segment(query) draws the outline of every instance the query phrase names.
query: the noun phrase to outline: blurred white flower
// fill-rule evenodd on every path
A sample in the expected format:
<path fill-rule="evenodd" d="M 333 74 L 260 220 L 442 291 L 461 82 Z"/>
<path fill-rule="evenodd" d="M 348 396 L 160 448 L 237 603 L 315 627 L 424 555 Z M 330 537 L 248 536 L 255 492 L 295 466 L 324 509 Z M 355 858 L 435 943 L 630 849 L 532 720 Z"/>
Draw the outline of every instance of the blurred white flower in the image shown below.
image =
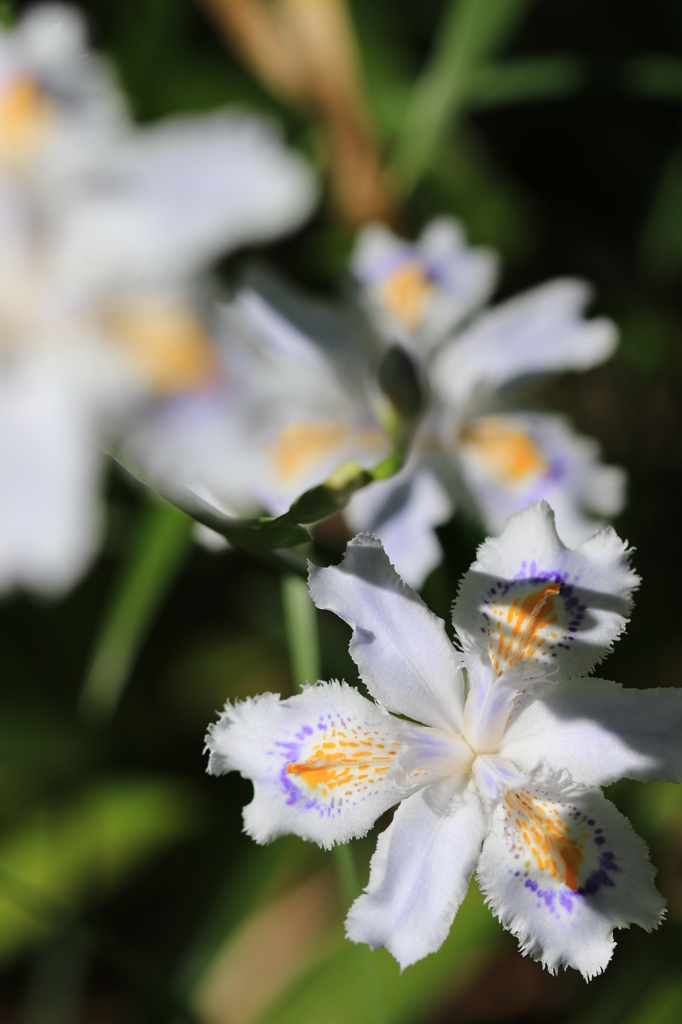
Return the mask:
<path fill-rule="evenodd" d="M 473 249 L 467 245 L 461 226 L 450 218 L 437 218 L 426 227 L 417 241 L 412 244 L 398 237 L 382 224 L 370 224 L 359 233 L 350 268 L 362 288 L 361 296 L 369 314 L 380 332 L 424 354 L 430 350 L 471 313 L 490 297 L 497 282 L 498 260 L 492 251 L 481 248 Z"/>
<path fill-rule="evenodd" d="M 481 314 L 452 331 L 488 293 L 493 281 L 493 262 L 487 253 L 467 251 L 456 227 L 440 221 L 424 238 L 442 243 L 429 249 L 429 267 L 441 253 L 440 279 L 449 283 L 433 306 L 442 333 L 421 332 L 422 322 L 405 323 L 402 338 L 423 377 L 428 401 L 408 463 L 398 474 L 355 493 L 344 513 L 352 530 L 371 530 L 379 537 L 409 583 L 418 587 L 443 556 L 433 528 L 449 519 L 456 506 L 466 508 L 490 531 L 500 530 L 509 515 L 533 500 L 547 499 L 555 509 L 559 531 L 569 543 L 579 543 L 601 525 L 587 514 L 616 515 L 623 503 L 624 473 L 599 462 L 596 442 L 577 436 L 562 416 L 509 410 L 510 385 L 563 369 L 583 369 L 607 359 L 615 345 L 615 330 L 608 320 L 582 318 L 589 294 L 585 284 L 571 280 L 553 281 Z M 236 515 L 283 514 L 302 493 L 350 466 L 371 469 L 391 452 L 389 417 L 375 378 L 385 345 L 370 331 L 364 318 L 324 306 L 260 276 L 255 287 L 244 288 L 222 311 L 221 348 L 225 370 L 221 387 L 158 403 L 130 425 L 123 449 L 142 473 L 166 493 L 185 486 L 217 509 L 228 507 Z M 359 246 L 367 275 L 369 254 L 399 273 L 400 263 L 387 257 L 388 232 L 374 227 Z M 386 328 L 386 343 L 395 336 L 377 305 L 382 292 L 376 277 L 374 291 L 365 296 L 373 317 Z M 423 249 L 394 244 L 412 269 Z"/>
<path fill-rule="evenodd" d="M 318 191 L 309 165 L 286 148 L 275 125 L 241 112 L 170 121 L 143 131 L 126 122 L 121 101 L 104 66 L 85 53 L 82 21 L 73 9 L 53 5 L 32 10 L 14 30 L 0 34 L 0 417 L 3 429 L 0 451 L 0 521 L 4 527 L 0 563 L 0 592 L 17 585 L 55 593 L 74 583 L 96 548 L 99 516 L 98 481 L 101 465 L 97 447 L 110 441 L 135 405 L 157 395 L 187 394 L 221 375 L 219 361 L 199 311 L 195 275 L 217 256 L 248 242 L 262 242 L 295 227 L 311 209 Z"/>
<path fill-rule="evenodd" d="M 40 180 L 43 187 L 87 160 L 102 138 L 113 131 L 125 129 L 127 120 L 124 103 L 108 64 L 88 52 L 84 22 L 77 10 L 55 2 L 30 8 L 12 29 L 0 29 L 0 171 Z"/>
<path fill-rule="evenodd" d="M 410 246 L 376 225 L 362 231 L 352 265 L 360 283 L 362 300 L 387 340 L 398 338 L 414 353 L 430 395 L 429 410 L 417 434 L 411 459 L 401 474 L 354 495 L 345 513 L 352 530 L 369 530 L 380 538 L 406 581 L 418 588 L 443 557 L 433 529 L 461 506 L 481 520 L 486 532 L 499 532 L 509 515 L 535 500 L 546 499 L 555 509 L 559 534 L 569 544 L 581 543 L 602 524 L 590 515 L 613 516 L 623 508 L 625 477 L 621 469 L 600 464 L 597 443 L 577 435 L 560 415 L 513 411 L 517 392 L 532 378 L 561 371 L 589 369 L 610 357 L 617 343 L 614 325 L 606 319 L 585 320 L 583 312 L 591 294 L 585 283 L 567 278 L 552 281 L 466 320 L 489 294 L 494 283 L 495 265 L 487 251 L 466 249 L 461 230 L 454 222 L 434 221 L 416 245 Z"/>
<path fill-rule="evenodd" d="M 343 472 L 345 466 L 372 468 L 391 451 L 391 442 L 382 425 L 382 400 L 372 368 L 372 354 L 363 344 L 362 323 L 348 322 L 342 313 L 300 297 L 271 278 L 258 275 L 258 284 L 242 288 L 231 302 L 220 307 L 220 323 L 213 332 L 221 340 L 222 379 L 201 390 L 150 404 L 142 414 L 131 420 L 123 442 L 123 453 L 153 485 L 169 495 L 188 489 L 219 512 L 248 516 L 265 512 L 274 516 L 284 513 L 303 492 Z"/>

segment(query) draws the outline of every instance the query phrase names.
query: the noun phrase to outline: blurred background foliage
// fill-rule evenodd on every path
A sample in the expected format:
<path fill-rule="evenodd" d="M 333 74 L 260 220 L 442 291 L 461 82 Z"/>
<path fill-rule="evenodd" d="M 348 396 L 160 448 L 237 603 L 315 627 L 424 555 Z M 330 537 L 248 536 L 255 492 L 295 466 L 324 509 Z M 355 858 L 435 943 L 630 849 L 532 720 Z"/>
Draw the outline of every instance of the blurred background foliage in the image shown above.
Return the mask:
<path fill-rule="evenodd" d="M 290 837 L 261 849 L 241 834 L 240 810 L 251 789 L 243 780 L 204 777 L 203 732 L 224 700 L 270 689 L 289 694 L 315 663 L 314 632 L 320 631 L 321 676 L 357 680 L 343 624 L 324 613 L 309 625 L 308 644 L 289 654 L 286 631 L 310 615 L 295 577 L 243 553 L 210 554 L 189 544 L 189 522 L 179 513 L 153 503 L 119 472 L 111 471 L 106 549 L 86 580 L 64 601 L 5 600 L 0 611 L 0 964 L 0 1021 L 27 1024 L 110 1024 L 121 1021 L 228 1024 L 448 1022 L 536 1021 L 665 1024 L 682 1016 L 682 788 L 621 783 L 610 794 L 650 844 L 670 913 L 658 933 L 620 932 L 615 958 L 605 974 L 586 987 L 573 971 L 553 978 L 519 954 L 472 889 L 441 952 L 400 975 L 391 957 L 344 942 L 341 920 L 356 888 L 366 880 L 373 836 L 334 856 Z M 616 526 L 636 547 L 635 563 L 643 579 L 631 627 L 604 669 L 608 677 L 636 686 L 681 685 L 680 630 L 673 597 L 682 573 L 679 532 L 682 437 L 682 7 L 673 0 L 572 0 L 467 0 L 373 1 L 271 0 L 262 4 L 215 0 L 89 0 L 80 4 L 88 16 L 94 46 L 111 57 L 139 122 L 236 103 L 270 113 L 284 123 L 289 138 L 319 164 L 329 184 L 320 211 L 300 233 L 259 253 L 300 284 L 326 296 L 339 287 L 357 223 L 380 212 L 407 234 L 442 212 L 463 219 L 472 242 L 497 247 L 504 259 L 503 296 L 555 275 L 574 274 L 594 282 L 597 310 L 615 319 L 622 331 L 621 348 L 611 365 L 546 386 L 537 400 L 563 409 L 630 473 L 630 505 Z M 458 521 L 440 531 L 448 559 L 427 581 L 424 598 L 443 617 L 480 538 L 474 526 Z M 318 533 L 316 559 L 340 557 L 332 528 Z M 337 23 L 332 36 L 305 35 L 322 8 Z M 219 268 L 226 285 L 246 257 L 242 255 Z M 260 29 L 242 21 L 245 8 L 260 9 Z M 3 4 L 5 21 L 23 8 Z"/>

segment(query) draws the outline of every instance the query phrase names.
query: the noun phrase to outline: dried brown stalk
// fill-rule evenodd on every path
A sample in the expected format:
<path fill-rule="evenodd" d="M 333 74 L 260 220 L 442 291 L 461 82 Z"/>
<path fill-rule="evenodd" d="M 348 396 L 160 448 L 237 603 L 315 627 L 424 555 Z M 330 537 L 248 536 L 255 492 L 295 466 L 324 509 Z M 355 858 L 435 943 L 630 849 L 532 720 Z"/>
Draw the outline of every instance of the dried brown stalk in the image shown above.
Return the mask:
<path fill-rule="evenodd" d="M 333 197 L 339 215 L 348 223 L 357 225 L 373 219 L 393 220 L 395 203 L 363 96 L 353 31 L 345 0 L 198 0 L 215 21 L 230 46 L 272 92 L 293 105 L 302 108 L 319 122 L 331 179 Z"/>

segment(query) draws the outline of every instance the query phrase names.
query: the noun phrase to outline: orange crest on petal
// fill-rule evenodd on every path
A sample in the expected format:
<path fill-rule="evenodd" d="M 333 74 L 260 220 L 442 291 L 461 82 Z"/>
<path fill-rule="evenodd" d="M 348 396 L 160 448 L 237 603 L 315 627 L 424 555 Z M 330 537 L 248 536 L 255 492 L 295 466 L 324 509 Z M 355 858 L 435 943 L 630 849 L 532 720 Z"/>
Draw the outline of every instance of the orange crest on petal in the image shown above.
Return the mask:
<path fill-rule="evenodd" d="M 414 331 L 419 327 L 424 315 L 426 306 L 433 292 L 433 286 L 417 262 L 407 262 L 402 264 L 388 276 L 381 286 L 381 297 L 391 313 L 399 319 L 409 331 Z"/>
<path fill-rule="evenodd" d="M 11 166 L 20 166 L 26 163 L 37 153 L 47 136 L 52 116 L 51 104 L 34 80 L 27 77 L 19 77 L 0 90 L 0 163 Z"/>
<path fill-rule="evenodd" d="M 508 485 L 520 484 L 532 477 L 545 474 L 549 467 L 538 445 L 527 433 L 500 417 L 487 417 L 468 424 L 462 431 L 460 437 L 461 443 L 472 451 L 485 465 L 488 470 L 496 479 Z"/>

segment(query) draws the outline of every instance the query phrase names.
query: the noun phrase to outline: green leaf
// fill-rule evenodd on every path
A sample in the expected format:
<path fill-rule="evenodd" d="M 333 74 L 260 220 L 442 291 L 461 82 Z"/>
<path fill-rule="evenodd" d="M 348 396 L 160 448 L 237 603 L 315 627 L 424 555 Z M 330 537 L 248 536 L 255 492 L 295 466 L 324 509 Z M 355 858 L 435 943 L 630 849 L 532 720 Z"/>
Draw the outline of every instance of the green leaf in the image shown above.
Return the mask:
<path fill-rule="evenodd" d="M 472 244 L 484 242 L 501 252 L 505 261 L 518 262 L 529 256 L 537 229 L 537 214 L 527 197 L 502 175 L 476 137 L 463 126 L 455 139 L 451 134 L 444 138 L 432 163 L 427 188 L 423 189 L 420 200 L 427 199 L 429 210 L 436 210 L 456 215 L 463 210 L 467 210 L 467 234 Z"/>
<path fill-rule="evenodd" d="M 663 280 L 672 280 L 678 276 L 682 267 L 682 153 L 678 150 L 670 158 L 665 165 L 651 204 L 650 213 L 642 233 L 641 246 L 641 259 L 642 265 L 648 273 L 653 273 Z"/>
<path fill-rule="evenodd" d="M 227 700 L 241 700 L 268 691 L 289 695 L 293 691 L 284 650 L 281 646 L 262 634 L 250 634 L 241 623 L 238 632 L 226 633 L 224 627 L 214 634 L 202 634 L 173 658 L 163 683 L 164 698 L 168 709 L 176 723 L 195 736 L 215 714 L 215 710 Z M 261 601 L 264 612 L 267 601 Z"/>
<path fill-rule="evenodd" d="M 64 918 L 92 898 L 106 896 L 118 887 L 138 868 L 167 847 L 195 832 L 200 822 L 195 795 L 185 785 L 164 779 L 144 778 L 136 780 L 102 783 L 89 787 L 65 807 L 50 807 L 32 814 L 26 822 L 0 837 L 0 961 L 7 960 L 64 923 Z"/>
<path fill-rule="evenodd" d="M 184 563 L 190 544 L 192 520 L 168 503 L 153 499 L 145 509 L 132 542 L 128 556 L 116 582 L 104 616 L 90 666 L 84 682 L 80 698 L 80 711 L 91 720 L 104 720 L 114 713 L 128 680 L 141 645 L 161 603 L 175 581 Z"/>
<path fill-rule="evenodd" d="M 668 833 L 679 829 L 682 824 L 682 788 L 678 783 L 650 782 L 645 786 L 633 786 L 630 798 L 637 825 L 644 833 L 649 835 L 655 832 Z"/>
<path fill-rule="evenodd" d="M 324 867 L 325 856 L 315 845 L 302 843 L 296 836 L 285 836 L 266 847 L 253 845 L 239 862 L 227 872 L 223 883 L 214 889 L 205 915 L 175 973 L 178 981 L 178 989 L 187 997 L 198 991 L 238 929 L 249 921 L 256 912 L 270 901 Z"/>
<path fill-rule="evenodd" d="M 677 1024 L 682 1015 L 682 981 L 677 978 L 671 978 L 658 980 L 655 990 L 649 990 L 646 999 L 640 1000 L 633 1009 L 626 1008 L 624 1015 L 620 1017 L 621 1024 Z"/>
<path fill-rule="evenodd" d="M 451 0 L 447 7 L 443 23 L 438 32 L 434 55 L 415 85 L 409 100 L 403 125 L 396 142 L 394 163 L 397 177 L 406 192 L 411 191 L 429 166 L 446 127 L 455 123 L 462 112 L 469 95 L 472 72 L 504 45 L 528 6 L 529 0 Z"/>

